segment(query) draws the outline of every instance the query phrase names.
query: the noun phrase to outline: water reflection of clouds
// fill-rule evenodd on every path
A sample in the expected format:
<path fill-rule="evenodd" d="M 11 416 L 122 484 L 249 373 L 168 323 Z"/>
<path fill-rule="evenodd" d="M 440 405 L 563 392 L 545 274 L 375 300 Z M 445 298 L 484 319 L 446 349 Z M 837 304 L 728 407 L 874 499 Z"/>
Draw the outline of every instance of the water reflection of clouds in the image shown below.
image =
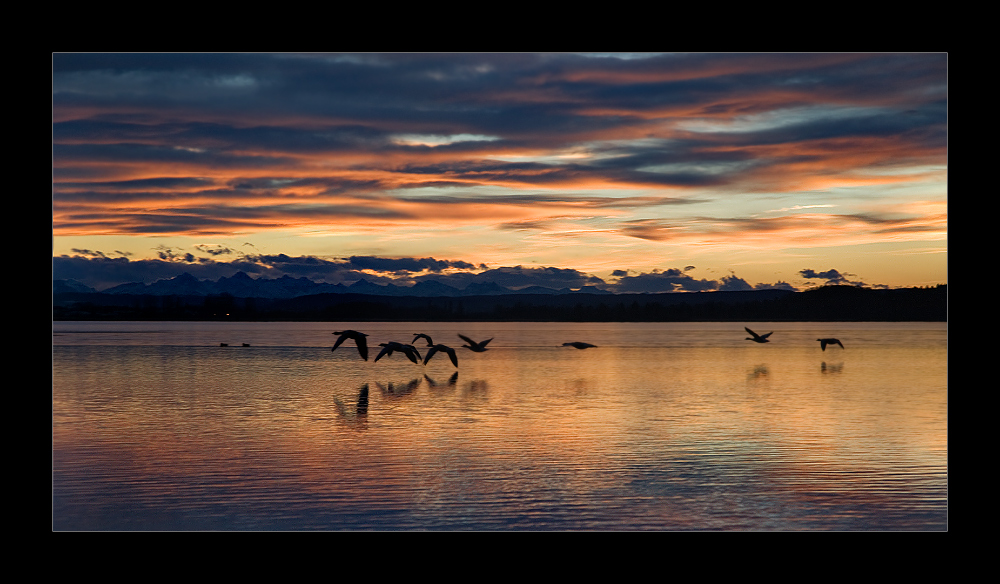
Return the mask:
<path fill-rule="evenodd" d="M 855 450 L 855 445 L 816 442 L 817 436 L 789 435 L 784 441 L 751 443 L 747 452 L 735 452 L 730 440 L 690 444 L 685 447 L 696 454 L 687 454 L 680 448 L 664 453 L 656 463 L 623 467 L 617 487 L 608 492 L 609 498 L 624 499 L 631 497 L 634 502 L 627 510 L 629 525 L 634 528 L 659 525 L 674 529 L 776 530 L 803 529 L 867 530 L 939 528 L 946 522 L 946 508 L 938 502 L 946 496 L 946 486 L 930 481 L 907 482 L 895 472 L 881 472 L 858 468 L 852 457 L 839 454 Z"/>

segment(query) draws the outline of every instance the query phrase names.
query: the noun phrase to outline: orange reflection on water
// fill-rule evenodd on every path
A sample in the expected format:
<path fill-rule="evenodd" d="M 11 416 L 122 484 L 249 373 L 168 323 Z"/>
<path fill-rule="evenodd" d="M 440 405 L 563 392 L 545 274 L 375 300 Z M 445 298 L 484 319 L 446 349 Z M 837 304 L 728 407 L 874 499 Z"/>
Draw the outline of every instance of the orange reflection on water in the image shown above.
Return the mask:
<path fill-rule="evenodd" d="M 721 326 L 688 343 L 676 340 L 685 333 L 602 328 L 597 348 L 580 351 L 560 345 L 582 329 L 507 331 L 482 355 L 463 351 L 457 369 L 445 360 L 424 366 L 387 358 L 376 364 L 325 350 L 254 347 L 254 353 L 181 347 L 81 348 L 54 352 L 53 453 L 57 508 L 73 518 L 90 513 L 111 526 L 123 507 L 158 510 L 138 513 L 148 525 L 167 515 L 175 522 L 213 526 L 256 525 L 298 528 L 560 528 L 771 529 L 905 525 L 909 513 L 938 514 L 946 488 L 946 353 L 933 343 L 896 348 L 858 339 L 833 359 L 810 342 L 799 348 L 791 341 L 816 337 L 812 330 L 776 329 L 774 347 L 722 341 L 729 332 Z"/>

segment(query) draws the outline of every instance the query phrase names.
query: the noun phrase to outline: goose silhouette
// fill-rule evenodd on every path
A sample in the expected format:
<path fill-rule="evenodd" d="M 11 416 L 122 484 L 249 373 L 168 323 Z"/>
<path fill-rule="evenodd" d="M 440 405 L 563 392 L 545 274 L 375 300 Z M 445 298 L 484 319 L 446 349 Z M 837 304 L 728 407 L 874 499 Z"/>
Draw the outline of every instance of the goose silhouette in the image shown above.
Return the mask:
<path fill-rule="evenodd" d="M 415 347 L 408 344 L 404 344 L 397 342 L 391 341 L 388 343 L 380 343 L 380 346 L 384 347 L 375 358 L 373 362 L 376 362 L 384 356 L 391 356 L 394 351 L 403 352 L 409 360 L 415 364 L 419 364 L 421 360 L 420 356 Z"/>
<path fill-rule="evenodd" d="M 416 342 L 416 340 L 420 338 L 424 338 L 427 343 L 427 347 L 430 347 L 434 345 L 432 339 L 429 335 L 421 333 L 414 333 L 414 337 L 412 342 Z"/>
<path fill-rule="evenodd" d="M 367 334 L 352 330 L 345 330 L 331 333 L 336 335 L 340 335 L 333 347 L 330 351 L 335 351 L 345 340 L 350 339 L 354 340 L 360 354 L 364 360 L 368 361 L 368 348 L 366 338 Z"/>
<path fill-rule="evenodd" d="M 486 346 L 493 338 L 488 339 L 484 341 L 478 343 L 474 341 L 470 338 L 461 334 L 457 335 L 468 344 L 462 346 L 471 350 L 474 352 L 484 352 L 487 350 Z"/>
<path fill-rule="evenodd" d="M 458 362 L 456 353 L 454 349 L 448 346 L 441 344 L 435 344 L 429 350 L 423 360 L 425 366 L 436 352 L 443 352 L 447 353 L 451 361 L 456 368 L 458 366 Z"/>
<path fill-rule="evenodd" d="M 577 348 L 577 349 L 596 348 L 596 345 L 591 344 L 583 342 L 566 342 L 561 346 L 569 346 Z"/>
<path fill-rule="evenodd" d="M 821 348 L 824 352 L 828 344 L 834 344 L 838 345 L 842 348 L 845 348 L 839 339 L 833 338 L 824 338 L 820 339 L 816 339 L 821 343 Z"/>
<path fill-rule="evenodd" d="M 759 335 L 747 327 L 744 329 L 753 337 L 748 337 L 744 340 L 751 340 L 758 343 L 764 343 L 769 342 L 768 338 L 774 331 L 761 335 Z"/>

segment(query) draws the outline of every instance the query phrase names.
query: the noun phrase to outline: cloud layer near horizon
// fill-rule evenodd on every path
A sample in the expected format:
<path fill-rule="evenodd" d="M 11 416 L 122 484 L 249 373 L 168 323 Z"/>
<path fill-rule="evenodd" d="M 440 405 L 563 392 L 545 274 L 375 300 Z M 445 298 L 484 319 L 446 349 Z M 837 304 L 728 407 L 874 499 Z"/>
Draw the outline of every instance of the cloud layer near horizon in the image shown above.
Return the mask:
<path fill-rule="evenodd" d="M 239 256 L 225 261 L 193 253 L 162 249 L 158 259 L 132 260 L 122 254 L 111 255 L 87 250 L 77 250 L 74 256 L 62 255 L 53 258 L 53 280 L 76 280 L 100 291 L 119 284 L 135 282 L 149 283 L 189 273 L 199 279 L 213 281 L 242 272 L 251 276 L 274 279 L 286 276 L 333 284 L 352 284 L 362 279 L 381 285 L 411 286 L 422 281 L 438 281 L 462 290 L 470 284 L 494 283 L 512 289 L 540 286 L 555 289 L 592 287 L 617 293 L 649 293 L 776 289 L 799 290 L 804 288 L 803 283 L 828 285 L 833 284 L 882 287 L 850 278 L 853 274 L 842 273 L 835 269 L 818 272 L 812 269 L 801 269 L 797 285 L 785 282 L 751 284 L 734 274 L 715 279 L 696 278 L 687 273 L 695 266 L 640 272 L 625 269 L 613 271 L 612 277 L 605 279 L 573 269 L 550 267 L 513 266 L 494 268 L 462 261 L 439 260 L 432 258 L 385 258 L 361 256 L 334 259 L 304 256 L 250 254 L 228 250 L 222 253 Z"/>

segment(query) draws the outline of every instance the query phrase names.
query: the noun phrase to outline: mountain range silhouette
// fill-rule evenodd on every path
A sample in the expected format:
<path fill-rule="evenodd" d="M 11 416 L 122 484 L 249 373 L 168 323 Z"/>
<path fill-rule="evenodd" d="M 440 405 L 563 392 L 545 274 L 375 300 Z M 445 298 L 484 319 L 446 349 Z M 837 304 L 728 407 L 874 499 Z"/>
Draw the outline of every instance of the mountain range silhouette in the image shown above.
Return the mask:
<path fill-rule="evenodd" d="M 215 281 L 197 279 L 187 271 L 173 278 L 160 280 L 150 284 L 136 282 L 117 285 L 100 291 L 106 294 L 133 294 L 205 296 L 223 294 L 228 294 L 238 297 L 271 298 L 287 298 L 326 293 L 349 293 L 388 296 L 453 297 L 510 294 L 554 294 L 577 293 L 613 294 L 589 285 L 577 291 L 565 288 L 559 290 L 540 286 L 533 286 L 523 289 L 513 290 L 494 283 L 471 283 L 463 290 L 434 280 L 424 280 L 412 286 L 380 285 L 362 279 L 350 285 L 315 282 L 304 277 L 296 278 L 286 275 L 276 279 L 264 278 L 253 278 L 241 271 L 230 277 L 221 277 Z M 53 293 L 78 292 L 99 292 L 95 289 L 74 280 L 54 280 Z"/>

